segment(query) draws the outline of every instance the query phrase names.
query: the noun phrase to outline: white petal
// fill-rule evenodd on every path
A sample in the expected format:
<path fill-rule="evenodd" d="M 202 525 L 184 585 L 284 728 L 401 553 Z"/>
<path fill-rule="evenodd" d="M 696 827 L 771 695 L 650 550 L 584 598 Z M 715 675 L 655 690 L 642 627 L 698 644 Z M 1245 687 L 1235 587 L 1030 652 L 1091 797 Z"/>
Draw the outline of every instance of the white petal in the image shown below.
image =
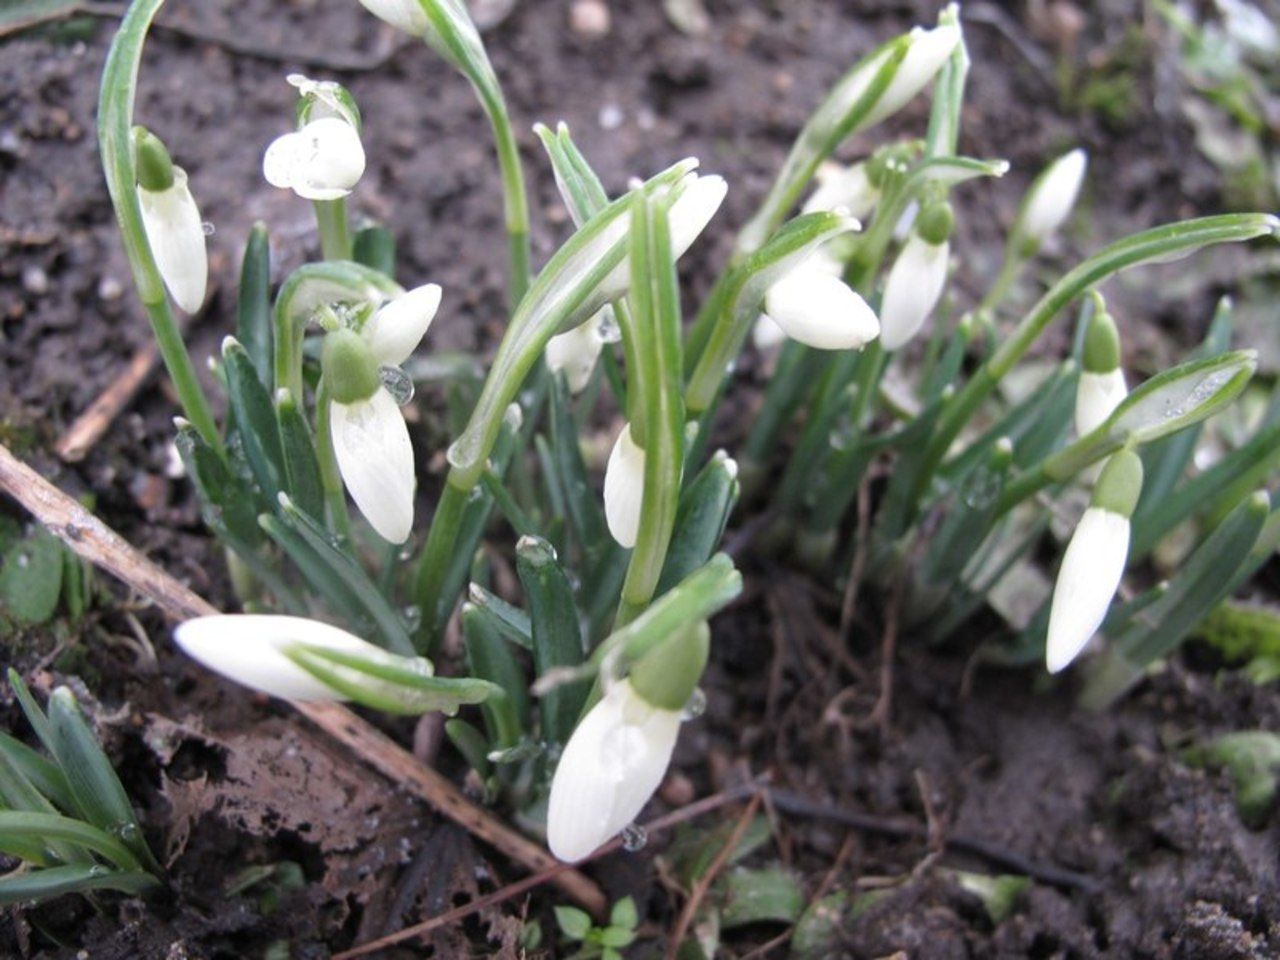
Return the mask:
<path fill-rule="evenodd" d="M 359 134 L 351 124 L 336 116 L 326 116 L 311 122 L 298 131 L 278 137 L 267 149 L 263 162 L 264 177 L 274 186 L 293 189 L 300 197 L 315 200 L 332 200 L 347 196 L 359 180 L 365 168 L 365 155 Z"/>
<path fill-rule="evenodd" d="M 403 364 L 417 347 L 427 332 L 438 310 L 442 294 L 441 288 L 436 284 L 427 284 L 408 291 L 383 304 L 365 323 L 361 335 L 380 364 L 395 366 Z"/>
<path fill-rule="evenodd" d="M 420 3 L 416 0 L 360 0 L 361 4 L 371 13 L 400 30 L 417 37 L 423 37 L 429 29 L 429 21 Z"/>
<path fill-rule="evenodd" d="M 761 313 L 753 327 L 752 336 L 753 343 L 757 350 L 763 353 L 769 352 L 780 346 L 786 340 L 786 333 L 767 313 Z"/>
<path fill-rule="evenodd" d="M 1075 409 L 1075 424 L 1077 435 L 1082 437 L 1101 426 L 1128 394 L 1123 369 L 1117 368 L 1105 373 L 1092 373 L 1084 370 L 1080 375 L 1077 389 Z"/>
<path fill-rule="evenodd" d="M 606 308 L 592 315 L 589 320 L 566 332 L 552 337 L 546 348 L 545 357 L 548 367 L 554 372 L 564 371 L 571 392 L 576 394 L 582 391 L 589 382 L 604 343 L 601 333 L 601 325 Z"/>
<path fill-rule="evenodd" d="M 626 679 L 614 684 L 578 725 L 565 748 L 553 778 L 548 807 L 547 828 L 548 845 L 556 857 L 567 862 L 579 862 L 633 821 L 659 786 L 671 760 L 681 721 L 679 713 L 650 706 L 635 693 Z"/>
<path fill-rule="evenodd" d="M 712 219 L 724 200 L 728 189 L 726 181 L 718 175 L 700 176 L 689 174 L 693 179 L 683 190 L 673 204 L 669 216 L 671 244 L 674 257 L 678 259 L 686 252 Z"/>
<path fill-rule="evenodd" d="M 1052 163 L 1034 185 L 1022 219 L 1021 228 L 1026 236 L 1042 241 L 1057 231 L 1069 215 L 1077 199 L 1087 167 L 1087 156 L 1084 150 L 1076 148 Z"/>
<path fill-rule="evenodd" d="M 161 276 L 175 302 L 187 313 L 195 313 L 203 303 L 206 291 L 208 268 L 206 241 L 200 214 L 188 187 L 187 176 L 181 168 L 173 167 L 174 182 L 168 189 L 152 192 L 139 186 L 138 194 L 146 236 Z"/>
<path fill-rule="evenodd" d="M 958 24 L 950 23 L 927 30 L 917 27 L 911 31 L 912 40 L 906 54 L 886 89 L 862 123 L 860 129 L 875 123 L 896 112 L 930 83 L 962 39 Z"/>
<path fill-rule="evenodd" d="M 332 440 L 339 469 L 346 487 L 357 506 L 377 533 L 393 544 L 407 541 L 413 522 L 415 484 L 413 452 L 404 418 L 391 395 L 381 386 L 369 399 L 350 404 L 332 403 L 330 407 Z"/>
<path fill-rule="evenodd" d="M 803 206 L 802 213 L 829 211 L 840 211 L 856 219 L 864 219 L 874 210 L 879 195 L 867 176 L 864 163 L 858 163 L 846 169 L 837 167 L 825 176 L 819 171 L 820 184 Z"/>
<path fill-rule="evenodd" d="M 908 239 L 894 264 L 887 279 L 880 312 L 882 346 L 887 350 L 896 350 L 911 340 L 919 331 L 939 300 L 946 280 L 949 257 L 949 244 L 945 242 L 935 246 L 912 234 Z"/>
<path fill-rule="evenodd" d="M 289 660 L 281 651 L 286 645 L 299 644 L 357 653 L 379 651 L 376 647 L 337 627 L 301 617 L 263 615 L 215 615 L 188 620 L 175 629 L 174 638 L 183 651 L 208 668 L 242 685 L 263 693 L 287 699 L 339 701 L 345 698 Z"/>
<path fill-rule="evenodd" d="M 879 334 L 880 326 L 874 313 L 861 297 L 841 280 L 827 272 L 819 265 L 806 260 L 788 272 L 771 286 L 766 294 L 765 312 L 788 336 L 817 349 L 859 349 Z"/>
<path fill-rule="evenodd" d="M 603 495 L 607 524 L 611 534 L 620 545 L 627 548 L 634 547 L 638 536 L 644 489 L 645 451 L 632 440 L 630 428 L 629 423 L 623 427 L 616 441 L 606 466 Z"/>
<path fill-rule="evenodd" d="M 1127 518 L 1099 507 L 1090 507 L 1083 515 L 1064 554 L 1052 599 L 1046 649 L 1046 666 L 1052 674 L 1064 669 L 1080 652 L 1102 623 L 1121 580 L 1126 565 L 1130 538 L 1130 522 Z"/>

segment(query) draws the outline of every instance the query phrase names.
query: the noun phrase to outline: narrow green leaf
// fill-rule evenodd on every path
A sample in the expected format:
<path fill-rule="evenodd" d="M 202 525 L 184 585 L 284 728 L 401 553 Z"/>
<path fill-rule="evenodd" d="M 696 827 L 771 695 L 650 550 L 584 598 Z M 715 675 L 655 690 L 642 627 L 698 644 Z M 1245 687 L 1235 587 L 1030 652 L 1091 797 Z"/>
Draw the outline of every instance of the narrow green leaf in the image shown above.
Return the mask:
<path fill-rule="evenodd" d="M 284 389 L 276 394 L 275 409 L 280 435 L 285 472 L 285 490 L 301 511 L 318 520 L 324 517 L 324 495 L 312 430 L 295 398 Z"/>
<path fill-rule="evenodd" d="M 74 813 L 76 806 L 65 777 L 56 765 L 25 744 L 6 733 L 0 731 L 0 785 L 0 796 L 11 809 L 52 812 L 45 803 L 32 801 L 31 793 L 17 793 L 20 784 L 35 791 L 65 813 Z M 8 789 L 11 784 L 14 788 L 13 793 Z"/>
<path fill-rule="evenodd" d="M 444 726 L 445 734 L 467 763 L 483 779 L 487 779 L 492 773 L 493 765 L 488 756 L 489 744 L 484 735 L 473 726 L 465 721 L 455 718 L 447 721 Z"/>
<path fill-rule="evenodd" d="M 722 899 L 721 918 L 723 929 L 729 929 L 759 922 L 792 923 L 798 919 L 805 906 L 804 893 L 796 876 L 784 868 L 749 869 L 740 867 L 728 872 L 719 883 L 719 894 Z"/>
<path fill-rule="evenodd" d="M 274 499 L 284 488 L 286 473 L 279 429 L 270 395 L 258 376 L 252 359 L 242 345 L 229 336 L 223 343 L 222 354 L 230 407 L 245 454 L 257 483 L 268 499 Z"/>
<path fill-rule="evenodd" d="M 51 619 L 57 607 L 62 588 L 64 565 L 64 548 L 58 539 L 42 527 L 36 526 L 29 537 L 19 542 L 6 553 L 0 566 L 0 603 L 19 623 L 30 624 L 44 623 Z"/>
<path fill-rule="evenodd" d="M 386 228 L 379 225 L 364 227 L 355 234 L 353 249 L 353 260 L 390 277 L 396 277 L 396 244 L 393 234 Z"/>
<path fill-rule="evenodd" d="M 531 622 L 535 671 L 540 678 L 560 669 L 578 667 L 584 660 L 584 644 L 580 620 L 569 581 L 550 544 L 539 538 L 524 537 L 517 545 L 517 571 L 527 595 Z M 552 743 L 565 743 L 575 724 L 587 694 L 587 685 L 580 681 L 557 685 L 543 694 L 539 704 L 542 723 L 542 738 Z"/>
<path fill-rule="evenodd" d="M 0 906 L 30 901 L 37 902 L 68 893 L 84 893 L 96 890 L 112 890 L 133 895 L 139 894 L 158 884 L 156 878 L 149 873 L 115 871 L 100 865 L 70 865 L 40 869 L 23 873 L 13 873 L 0 877 Z"/>
<path fill-rule="evenodd" d="M 259 379 L 264 384 L 271 383 L 273 339 L 270 288 L 270 256 L 268 234 L 264 224 L 256 222 L 251 229 L 243 257 L 238 290 L 236 336 L 250 357 Z"/>
<path fill-rule="evenodd" d="M 25 811 L 0 811 L 0 850 L 12 839 L 32 840 L 45 844 L 55 841 L 76 845 L 91 851 L 110 861 L 122 871 L 143 871 L 143 866 L 130 850 L 112 836 L 100 829 L 82 821 L 54 814 Z"/>
<path fill-rule="evenodd" d="M 675 522 L 675 528 L 657 591 L 661 595 L 708 562 L 722 538 L 729 517 L 740 493 L 736 463 L 723 451 L 718 451 L 683 492 Z"/>
<path fill-rule="evenodd" d="M 469 601 L 475 611 L 475 615 L 482 619 L 505 639 L 527 650 L 532 650 L 532 626 L 528 615 L 522 610 L 507 602 L 474 581 L 469 587 Z"/>

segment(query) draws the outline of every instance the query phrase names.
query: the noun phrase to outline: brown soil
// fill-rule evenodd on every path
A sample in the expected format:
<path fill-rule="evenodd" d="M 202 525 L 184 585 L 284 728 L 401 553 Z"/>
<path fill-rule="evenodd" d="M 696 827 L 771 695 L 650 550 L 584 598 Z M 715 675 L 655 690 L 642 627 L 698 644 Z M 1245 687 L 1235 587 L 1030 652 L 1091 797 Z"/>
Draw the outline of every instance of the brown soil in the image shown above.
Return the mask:
<path fill-rule="evenodd" d="M 1116 957 L 1242 958 L 1280 955 L 1276 820 L 1255 831 L 1240 824 L 1226 779 L 1181 766 L 1177 750 L 1191 739 L 1232 729 L 1280 727 L 1280 697 L 1234 676 L 1180 661 L 1109 716 L 1079 714 L 1066 687 L 1042 689 L 1036 672 L 981 672 L 966 693 L 965 657 L 986 634 L 982 625 L 944 654 L 901 643 L 889 736 L 829 721 L 828 702 L 850 684 L 854 719 L 875 695 L 876 643 L 861 640 L 852 653 L 867 675 L 847 675 L 831 660 L 838 601 L 799 577 L 747 564 L 749 594 L 718 622 L 706 719 L 686 728 L 675 766 L 701 793 L 770 767 L 779 786 L 846 807 L 982 838 L 1012 853 L 1087 876 L 1088 890 L 1036 883 L 1009 918 L 994 927 L 974 899 L 926 863 L 926 842 L 860 835 L 835 884 L 857 890 L 872 877 L 912 875 L 845 929 L 839 952 L 852 957 Z M 72 897 L 0 919 L 0 954 L 27 957 L 259 957 L 271 942 L 289 941 L 293 957 L 315 957 L 432 914 L 514 877 L 510 867 L 324 741 L 281 708 L 211 679 L 166 649 L 164 623 L 145 611 L 141 618 L 159 648 L 159 666 L 136 660 L 130 646 L 96 644 L 69 658 L 68 641 L 43 630 L 9 639 L 2 655 L 44 686 L 83 676 L 107 743 L 169 869 L 169 889 L 143 902 L 106 899 L 99 914 Z M 488 348 L 503 324 L 497 180 L 480 114 L 465 83 L 418 45 L 401 47 L 380 70 L 328 71 L 322 61 L 340 52 L 376 56 L 387 36 L 350 0 L 172 3 L 145 60 L 137 115 L 170 143 L 212 225 L 214 297 L 188 333 L 198 364 L 227 332 L 241 242 L 254 219 L 270 223 L 281 270 L 301 260 L 312 241 L 309 205 L 262 182 L 261 149 L 284 128 L 292 98 L 285 72 L 341 77 L 362 104 L 370 162 L 355 208 L 392 226 L 400 243 L 402 278 L 442 283 L 447 296 L 432 348 Z M 97 164 L 93 127 L 96 87 L 112 23 L 86 19 L 0 42 L 0 437 L 67 490 L 92 495 L 103 518 L 214 603 L 229 599 L 218 553 L 202 530 L 190 489 L 164 474 L 174 401 L 158 378 L 77 467 L 57 465 L 52 444 L 150 336 L 132 292 Z M 564 119 L 611 189 L 691 153 L 732 183 L 722 225 L 743 223 L 807 112 L 842 68 L 876 41 L 933 14 L 931 3 L 712 2 L 713 32 L 702 40 L 677 33 L 654 5 L 613 2 L 609 36 L 587 41 L 567 29 L 567 3 L 524 0 L 486 37 L 519 127 Z M 1061 110 L 1053 75 L 1018 51 L 1049 57 L 1063 38 L 1014 10 L 974 3 L 968 37 L 974 57 L 963 149 L 1014 163 L 1005 183 L 965 189 L 956 246 L 971 255 L 963 292 L 990 275 L 1018 190 L 1049 155 L 1078 142 L 1092 152 L 1089 197 L 1067 253 L 1157 222 L 1216 208 L 1216 181 L 1175 116 L 1156 106 L 1113 118 Z M 1117 314 L 1150 321 L 1135 358 L 1140 367 L 1182 347 L 1203 327 L 1215 288 L 1153 296 L 1145 285 L 1115 291 Z M 437 937 L 435 956 L 516 955 L 512 942 L 523 912 L 547 918 L 554 898 L 541 893 Z M 846 837 L 845 827 L 783 813 L 772 857 L 784 857 L 816 888 Z M 672 915 L 645 854 L 617 856 L 598 871 L 612 893 L 635 892 L 643 915 L 664 929 Z M 565 234 L 565 216 L 532 133 L 522 137 L 531 180 L 537 261 Z M 1095 67 L 1120 45 L 1137 6 L 1121 2 L 1086 17 L 1073 62 Z M 294 861 L 306 882 L 265 904 L 262 886 L 226 895 L 246 866 Z M 721 229 L 686 258 L 690 291 L 704 290 L 732 235 Z M 1169 103 L 1168 77 L 1144 60 L 1133 76 L 1137 104 Z M 95 613 L 84 638 L 128 634 L 119 604 Z M 779 933 L 775 927 L 734 936 L 744 950 Z M 918 131 L 925 107 L 917 103 L 894 123 Z M 257 45 L 268 54 L 237 53 L 217 36 Z M 993 870 L 990 863 L 945 859 L 945 865 Z M 730 449 L 741 425 L 722 424 Z"/>

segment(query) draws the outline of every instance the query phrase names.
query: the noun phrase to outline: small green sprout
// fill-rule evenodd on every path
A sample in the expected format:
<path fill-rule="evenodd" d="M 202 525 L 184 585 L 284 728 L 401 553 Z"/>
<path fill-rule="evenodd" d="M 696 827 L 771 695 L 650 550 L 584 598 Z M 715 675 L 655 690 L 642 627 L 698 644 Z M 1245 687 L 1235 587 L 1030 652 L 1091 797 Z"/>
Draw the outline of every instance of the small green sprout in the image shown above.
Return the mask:
<path fill-rule="evenodd" d="M 629 895 L 615 903 L 610 913 L 608 924 L 604 926 L 595 926 L 589 914 L 575 907 L 562 905 L 555 908 L 556 919 L 562 933 L 568 942 L 582 944 L 571 956 L 577 960 L 622 960 L 622 950 L 634 942 L 639 918 L 634 900 Z"/>

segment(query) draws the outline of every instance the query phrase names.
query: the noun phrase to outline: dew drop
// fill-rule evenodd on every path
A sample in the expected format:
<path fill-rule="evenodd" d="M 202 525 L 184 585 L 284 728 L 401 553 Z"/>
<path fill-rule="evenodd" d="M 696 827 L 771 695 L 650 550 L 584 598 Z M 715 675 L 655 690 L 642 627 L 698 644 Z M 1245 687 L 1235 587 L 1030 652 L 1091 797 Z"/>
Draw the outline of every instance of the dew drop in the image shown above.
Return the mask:
<path fill-rule="evenodd" d="M 621 835 L 622 848 L 628 852 L 636 852 L 644 848 L 648 840 L 648 835 L 645 828 L 636 823 L 632 823 L 623 828 Z"/>
<path fill-rule="evenodd" d="M 707 700 L 705 692 L 700 688 L 695 688 L 683 708 L 681 714 L 682 720 L 687 721 L 693 720 L 702 716 L 706 710 Z"/>
<path fill-rule="evenodd" d="M 28 567 L 30 563 L 30 558 L 29 554 L 23 552 L 18 554 L 17 559 L 17 566 L 24 569 Z"/>
<path fill-rule="evenodd" d="M 992 505 L 1000 492 L 1002 485 L 1000 476 L 991 470 L 984 468 L 979 468 L 965 482 L 962 491 L 962 497 L 965 505 L 974 510 L 982 510 Z"/>
<path fill-rule="evenodd" d="M 420 607 L 416 605 L 407 605 L 402 610 L 402 614 L 410 631 L 415 631 L 420 627 L 422 616 Z"/>
<path fill-rule="evenodd" d="M 212 222 L 204 221 L 201 225 L 202 232 L 207 237 L 211 237 L 215 235 L 216 231 L 216 227 Z"/>
<path fill-rule="evenodd" d="M 413 380 L 406 372 L 397 366 L 384 365 L 379 368 L 380 380 L 397 404 L 402 407 L 411 402 L 415 391 Z"/>
<path fill-rule="evenodd" d="M 602 311 L 601 317 L 596 329 L 596 334 L 601 342 L 607 344 L 620 342 L 622 336 L 620 326 L 612 309 Z"/>

